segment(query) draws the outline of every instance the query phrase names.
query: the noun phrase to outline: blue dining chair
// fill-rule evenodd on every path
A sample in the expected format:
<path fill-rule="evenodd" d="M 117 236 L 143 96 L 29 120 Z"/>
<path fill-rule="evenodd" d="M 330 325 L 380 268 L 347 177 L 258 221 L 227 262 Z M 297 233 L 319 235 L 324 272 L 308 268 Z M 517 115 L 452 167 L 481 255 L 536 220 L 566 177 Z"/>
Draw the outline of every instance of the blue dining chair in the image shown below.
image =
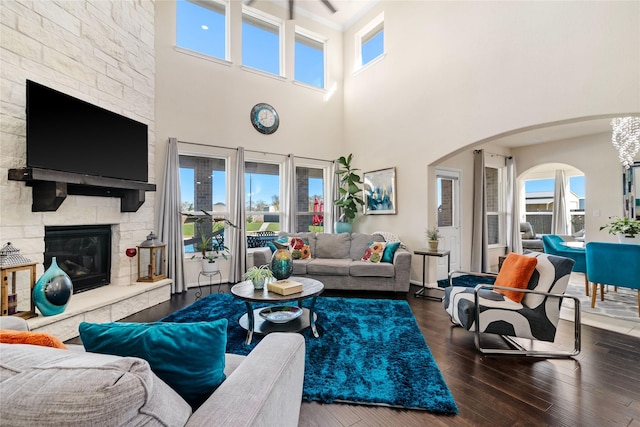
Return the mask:
<path fill-rule="evenodd" d="M 604 285 L 609 285 L 634 289 L 638 290 L 638 302 L 639 306 L 638 313 L 640 318 L 640 245 L 636 244 L 627 244 L 603 242 L 589 242 L 586 246 L 586 256 L 587 276 L 589 281 L 592 282 L 592 302 L 591 307 L 594 308 L 596 303 L 597 286 L 600 285 L 601 300 L 604 300 Z"/>
<path fill-rule="evenodd" d="M 575 261 L 572 271 L 585 273 L 585 292 L 586 296 L 589 296 L 589 281 L 586 274 L 586 269 L 585 248 L 570 247 L 564 244 L 566 243 L 564 239 L 557 235 L 549 234 L 551 235 L 543 235 L 542 238 L 544 248 L 544 252 L 548 254 L 569 258 Z"/>

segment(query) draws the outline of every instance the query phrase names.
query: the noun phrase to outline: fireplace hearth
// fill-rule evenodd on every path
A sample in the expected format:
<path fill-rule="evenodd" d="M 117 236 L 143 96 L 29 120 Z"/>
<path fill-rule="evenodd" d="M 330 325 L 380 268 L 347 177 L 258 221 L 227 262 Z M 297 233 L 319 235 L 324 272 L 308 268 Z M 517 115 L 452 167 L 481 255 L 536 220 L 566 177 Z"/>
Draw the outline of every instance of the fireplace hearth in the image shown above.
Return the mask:
<path fill-rule="evenodd" d="M 54 256 L 57 263 L 69 276 L 73 284 L 74 293 L 78 293 L 110 284 L 111 256 L 111 225 L 80 225 L 78 226 L 45 226 L 45 245 L 44 262 L 45 270 L 51 265 L 51 261 Z"/>

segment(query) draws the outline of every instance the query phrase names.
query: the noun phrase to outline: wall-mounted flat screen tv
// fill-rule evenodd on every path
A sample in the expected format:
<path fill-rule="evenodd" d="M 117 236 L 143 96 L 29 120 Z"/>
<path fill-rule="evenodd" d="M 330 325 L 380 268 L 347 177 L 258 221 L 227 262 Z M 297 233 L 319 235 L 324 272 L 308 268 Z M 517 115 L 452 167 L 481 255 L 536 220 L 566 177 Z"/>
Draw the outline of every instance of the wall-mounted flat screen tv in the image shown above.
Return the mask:
<path fill-rule="evenodd" d="M 26 91 L 27 141 L 27 167 L 39 168 L 81 174 L 114 178 L 144 182 L 148 182 L 148 129 L 147 125 L 52 89 L 27 79 Z"/>

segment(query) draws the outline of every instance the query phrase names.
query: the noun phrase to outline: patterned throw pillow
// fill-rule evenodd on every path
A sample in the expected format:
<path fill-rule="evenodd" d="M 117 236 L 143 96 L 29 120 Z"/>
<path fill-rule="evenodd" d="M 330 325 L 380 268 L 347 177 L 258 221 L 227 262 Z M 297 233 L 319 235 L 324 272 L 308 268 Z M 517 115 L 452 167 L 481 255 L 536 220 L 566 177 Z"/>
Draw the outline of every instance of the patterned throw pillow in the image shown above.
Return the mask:
<path fill-rule="evenodd" d="M 385 248 L 386 244 L 385 242 L 371 242 L 365 252 L 361 260 L 367 262 L 377 263 L 381 262 Z"/>
<path fill-rule="evenodd" d="M 309 243 L 308 239 L 304 239 L 299 237 L 289 237 L 289 247 L 292 254 L 292 259 L 307 259 L 311 257 L 311 251 L 310 253 Z"/>

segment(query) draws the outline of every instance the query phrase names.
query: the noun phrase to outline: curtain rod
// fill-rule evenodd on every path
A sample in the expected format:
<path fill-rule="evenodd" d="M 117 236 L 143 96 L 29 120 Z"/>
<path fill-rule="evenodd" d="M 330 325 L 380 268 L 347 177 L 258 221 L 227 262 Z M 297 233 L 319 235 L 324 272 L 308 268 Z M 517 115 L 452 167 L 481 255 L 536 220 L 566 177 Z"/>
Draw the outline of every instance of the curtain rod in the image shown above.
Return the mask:
<path fill-rule="evenodd" d="M 206 147 L 215 148 L 219 148 L 236 151 L 239 149 L 225 146 L 213 145 L 191 142 L 178 140 L 179 143 L 199 146 Z M 285 156 L 289 156 L 284 154 L 271 152 L 262 151 L 246 149 L 245 148 L 245 152 L 249 152 L 267 154 L 272 155 Z M 293 155 L 296 157 L 302 159 L 319 161 L 328 162 L 334 162 L 331 160 L 321 159 L 317 158 Z"/>
<path fill-rule="evenodd" d="M 504 159 L 508 159 L 512 158 L 512 156 L 508 156 L 503 154 L 490 152 L 479 149 L 473 151 L 476 153 L 479 153 L 480 151 L 484 151 L 484 152 L 492 157 L 499 156 L 506 158 Z"/>

